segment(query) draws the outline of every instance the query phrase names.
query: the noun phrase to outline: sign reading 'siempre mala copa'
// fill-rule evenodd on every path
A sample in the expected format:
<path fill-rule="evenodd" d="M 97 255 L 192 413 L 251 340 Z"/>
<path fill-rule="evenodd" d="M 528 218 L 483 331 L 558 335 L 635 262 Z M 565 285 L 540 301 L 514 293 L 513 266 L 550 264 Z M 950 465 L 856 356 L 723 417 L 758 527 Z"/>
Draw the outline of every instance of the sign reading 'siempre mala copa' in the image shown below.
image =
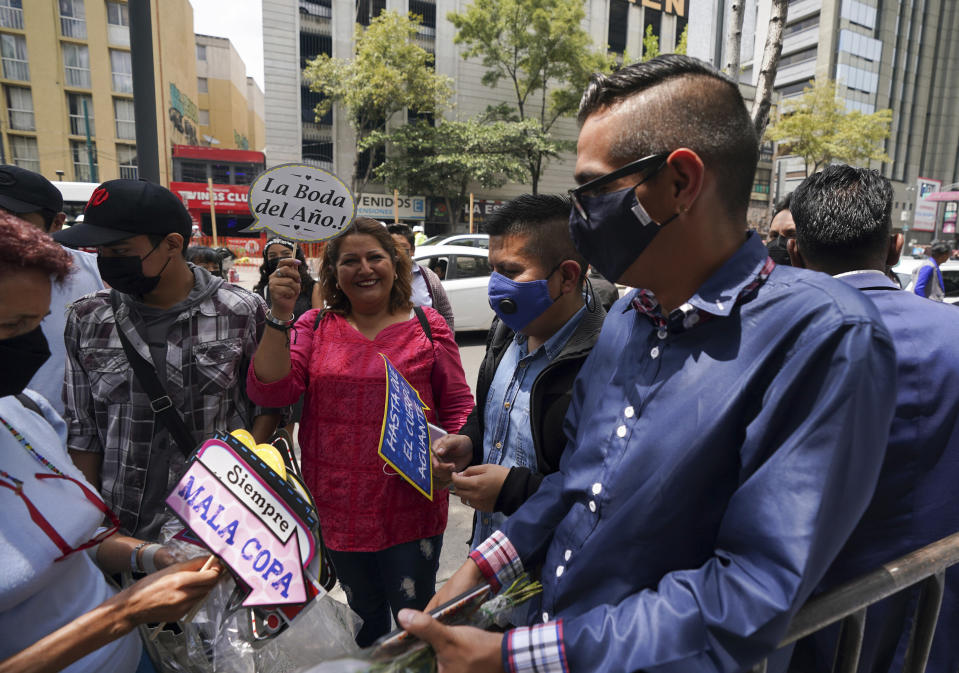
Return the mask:
<path fill-rule="evenodd" d="M 249 196 L 249 207 L 257 222 L 249 230 L 268 229 L 286 239 L 306 242 L 327 240 L 341 234 L 352 221 L 356 210 L 354 198 L 347 186 L 335 175 L 308 165 L 298 164 L 283 164 L 261 173 L 250 187 Z"/>

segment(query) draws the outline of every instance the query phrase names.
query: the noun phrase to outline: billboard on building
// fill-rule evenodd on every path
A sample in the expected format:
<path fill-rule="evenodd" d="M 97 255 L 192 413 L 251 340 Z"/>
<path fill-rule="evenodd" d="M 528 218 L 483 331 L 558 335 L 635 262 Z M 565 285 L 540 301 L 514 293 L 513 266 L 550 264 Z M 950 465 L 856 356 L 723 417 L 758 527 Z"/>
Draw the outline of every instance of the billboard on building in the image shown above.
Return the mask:
<path fill-rule="evenodd" d="M 943 182 L 939 180 L 930 179 L 919 177 L 917 180 L 917 193 L 913 227 L 914 230 L 932 232 L 936 231 L 936 220 L 938 208 L 937 202 L 927 200 L 926 197 L 933 192 L 939 191 Z"/>

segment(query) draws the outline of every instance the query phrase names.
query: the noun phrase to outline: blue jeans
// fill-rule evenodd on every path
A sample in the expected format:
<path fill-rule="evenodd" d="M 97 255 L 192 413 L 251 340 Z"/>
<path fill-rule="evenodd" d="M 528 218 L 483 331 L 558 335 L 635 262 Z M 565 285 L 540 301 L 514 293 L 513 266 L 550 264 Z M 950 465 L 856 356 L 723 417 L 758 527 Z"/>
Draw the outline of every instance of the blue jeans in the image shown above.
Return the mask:
<path fill-rule="evenodd" d="M 360 647 L 368 647 L 378 638 L 390 632 L 392 615 L 394 619 L 401 608 L 422 610 L 434 594 L 443 535 L 438 535 L 397 545 L 375 552 L 346 552 L 329 550 L 329 554 L 345 592 L 351 609 L 363 619 L 363 626 L 355 638 Z"/>

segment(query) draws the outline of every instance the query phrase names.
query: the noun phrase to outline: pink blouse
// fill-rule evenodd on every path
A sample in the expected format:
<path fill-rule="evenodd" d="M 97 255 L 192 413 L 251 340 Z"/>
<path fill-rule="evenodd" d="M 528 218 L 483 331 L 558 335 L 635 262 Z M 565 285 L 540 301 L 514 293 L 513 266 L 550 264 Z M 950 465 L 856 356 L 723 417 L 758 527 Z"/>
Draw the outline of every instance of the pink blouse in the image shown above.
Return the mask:
<path fill-rule="evenodd" d="M 250 399 L 263 406 L 285 406 L 296 402 L 305 390 L 305 401 L 299 434 L 304 478 L 315 499 L 325 544 L 337 551 L 377 551 L 401 543 L 436 535 L 445 531 L 448 509 L 448 490 L 435 490 L 432 503 L 392 470 L 378 454 L 386 391 L 385 368 L 380 353 L 384 354 L 418 392 L 426 407 L 428 420 L 450 432 L 458 432 L 474 405 L 452 333 L 438 311 L 424 308 L 434 338 L 432 345 L 416 317 L 387 327 L 370 341 L 338 314 L 327 313 L 313 332 L 318 309 L 307 311 L 296 323 L 295 334 L 291 333 L 291 372 L 283 379 L 270 384 L 257 380 L 253 366 L 248 369 L 247 388 Z"/>

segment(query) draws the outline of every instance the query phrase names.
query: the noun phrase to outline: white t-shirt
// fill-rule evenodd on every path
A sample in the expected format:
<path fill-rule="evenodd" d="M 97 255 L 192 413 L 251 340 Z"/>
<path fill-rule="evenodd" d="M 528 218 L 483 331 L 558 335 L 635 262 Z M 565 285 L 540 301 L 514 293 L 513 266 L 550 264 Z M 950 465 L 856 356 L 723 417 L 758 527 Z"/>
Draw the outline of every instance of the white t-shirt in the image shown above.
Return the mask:
<path fill-rule="evenodd" d="M 42 320 L 41 327 L 51 352 L 50 357 L 34 376 L 27 387 L 43 395 L 61 416 L 65 410 L 62 396 L 65 368 L 65 353 L 64 336 L 67 308 L 71 303 L 87 294 L 95 292 L 105 287 L 98 270 L 96 255 L 66 248 L 73 259 L 73 269 L 62 284 L 52 283 L 50 313 Z"/>
<path fill-rule="evenodd" d="M 59 562 L 60 550 L 31 518 L 24 501 L 10 489 L 0 487 L 0 602 L 0 661 L 17 653 L 108 599 L 114 593 L 86 552 L 77 550 Z M 22 481 L 24 493 L 60 536 L 72 547 L 79 546 L 93 537 L 102 519 L 102 514 L 85 496 L 77 485 L 65 479 L 36 480 L 35 474 L 52 474 L 51 470 L 31 455 L 4 424 L 0 423 L 0 469 Z M 46 420 L 24 406 L 13 396 L 0 397 L 0 417 L 19 432 L 34 449 L 63 473 L 83 481 L 82 473 L 71 463 L 65 448 L 66 426 L 41 395 L 27 391 L 43 410 Z M 125 673 L 136 671 L 140 657 L 142 643 L 134 631 L 81 659 L 63 670 L 72 673 L 110 671 Z"/>

